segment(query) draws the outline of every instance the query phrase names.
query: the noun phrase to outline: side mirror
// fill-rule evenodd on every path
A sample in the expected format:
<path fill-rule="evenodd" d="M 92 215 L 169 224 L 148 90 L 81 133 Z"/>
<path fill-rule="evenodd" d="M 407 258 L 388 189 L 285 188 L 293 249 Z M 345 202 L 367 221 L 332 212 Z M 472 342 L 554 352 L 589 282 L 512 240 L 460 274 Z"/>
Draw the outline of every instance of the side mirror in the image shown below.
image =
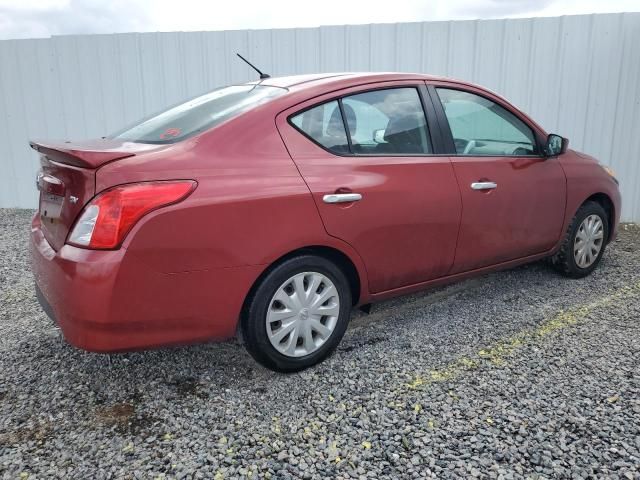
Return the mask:
<path fill-rule="evenodd" d="M 373 131 L 373 142 L 377 143 L 378 144 L 386 143 L 386 142 L 384 138 L 385 133 L 385 129 L 377 129 Z"/>
<path fill-rule="evenodd" d="M 567 151 L 568 147 L 569 141 L 568 139 L 556 134 L 549 134 L 545 145 L 543 149 L 545 156 L 549 157 L 558 155 L 563 154 Z"/>

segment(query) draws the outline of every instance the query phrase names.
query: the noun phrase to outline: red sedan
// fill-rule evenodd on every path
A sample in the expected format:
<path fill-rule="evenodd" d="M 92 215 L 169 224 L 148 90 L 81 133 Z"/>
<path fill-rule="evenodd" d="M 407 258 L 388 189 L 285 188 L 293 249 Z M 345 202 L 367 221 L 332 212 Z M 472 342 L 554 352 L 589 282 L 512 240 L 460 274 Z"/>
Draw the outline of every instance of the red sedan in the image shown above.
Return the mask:
<path fill-rule="evenodd" d="M 567 277 L 583 277 L 597 267 L 607 245 L 616 235 L 621 200 L 616 178 L 592 157 L 567 149 L 567 139 L 546 132 L 530 118 L 493 92 L 467 83 L 423 75 L 370 73 L 296 76 L 270 79 L 218 89 L 144 120 L 105 139 L 85 142 L 31 142 L 40 155 L 42 168 L 37 179 L 41 203 L 32 223 L 31 246 L 38 298 L 72 345 L 91 351 L 112 352 L 229 338 L 240 332 L 249 353 L 262 364 L 277 371 L 297 371 L 321 361 L 336 348 L 347 327 L 352 307 L 545 258 Z"/>

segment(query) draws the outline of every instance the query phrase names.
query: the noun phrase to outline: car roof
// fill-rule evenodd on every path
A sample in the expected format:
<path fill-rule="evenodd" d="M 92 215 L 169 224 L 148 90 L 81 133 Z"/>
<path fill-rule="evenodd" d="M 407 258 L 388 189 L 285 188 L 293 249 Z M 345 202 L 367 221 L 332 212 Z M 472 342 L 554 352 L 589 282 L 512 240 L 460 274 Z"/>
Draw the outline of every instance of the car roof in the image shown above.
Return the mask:
<path fill-rule="evenodd" d="M 334 73 L 308 74 L 287 76 L 268 78 L 260 81 L 248 82 L 251 84 L 257 84 L 292 89 L 326 86 L 337 84 L 355 84 L 365 82 L 387 81 L 400 80 L 445 80 L 444 78 L 430 75 L 415 73 L 385 72 L 338 72 Z"/>

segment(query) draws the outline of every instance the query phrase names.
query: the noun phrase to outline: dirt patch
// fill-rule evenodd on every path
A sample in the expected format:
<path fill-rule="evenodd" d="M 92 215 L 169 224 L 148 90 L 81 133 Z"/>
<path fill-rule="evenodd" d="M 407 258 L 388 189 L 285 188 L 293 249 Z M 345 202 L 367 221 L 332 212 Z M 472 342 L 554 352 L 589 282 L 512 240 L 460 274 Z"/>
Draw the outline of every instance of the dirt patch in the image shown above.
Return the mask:
<path fill-rule="evenodd" d="M 359 342 L 343 346 L 345 347 L 339 347 L 339 350 L 345 352 L 349 352 L 355 349 L 360 348 L 364 346 L 369 346 L 377 344 L 386 340 L 386 337 L 371 337 Z"/>
<path fill-rule="evenodd" d="M 203 390 L 203 384 L 197 379 L 193 377 L 186 377 L 182 378 L 178 378 L 166 384 L 174 389 L 179 397 L 184 398 L 194 396 L 201 399 L 205 399 L 209 398 L 209 394 Z"/>
<path fill-rule="evenodd" d="M 14 445 L 32 441 L 42 445 L 50 436 L 53 429 L 51 422 L 45 422 L 32 427 L 27 427 L 19 428 L 13 431 L 2 433 L 0 433 L 0 447 L 5 446 L 12 446 Z"/>
<path fill-rule="evenodd" d="M 96 417 L 107 423 L 119 423 L 128 422 L 135 413 L 135 406 L 130 403 L 120 403 L 113 405 L 99 408 L 96 412 Z"/>
<path fill-rule="evenodd" d="M 100 407 L 95 411 L 95 417 L 100 424 L 110 427 L 114 427 L 119 432 L 123 434 L 137 434 L 149 431 L 157 422 L 156 418 L 144 413 L 136 413 L 137 408 L 133 401 L 127 401 L 108 406 Z"/>

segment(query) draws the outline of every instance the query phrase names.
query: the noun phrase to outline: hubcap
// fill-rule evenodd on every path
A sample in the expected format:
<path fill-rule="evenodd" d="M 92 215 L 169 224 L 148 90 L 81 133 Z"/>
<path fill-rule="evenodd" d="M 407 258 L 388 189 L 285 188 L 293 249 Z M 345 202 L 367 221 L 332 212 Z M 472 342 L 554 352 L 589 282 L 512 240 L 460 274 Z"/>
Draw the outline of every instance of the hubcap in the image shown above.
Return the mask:
<path fill-rule="evenodd" d="M 316 272 L 305 272 L 293 276 L 281 285 L 272 298 L 269 305 L 266 318 L 267 335 L 274 348 L 283 355 L 290 357 L 301 357 L 314 352 L 326 342 L 333 332 L 338 320 L 340 309 L 340 300 L 338 292 L 332 281 L 326 276 Z"/>
<path fill-rule="evenodd" d="M 597 215 L 593 214 L 586 217 L 580 225 L 576 234 L 574 244 L 574 257 L 576 265 L 580 268 L 587 268 L 593 264 L 597 258 L 602 248 L 604 237 L 604 229 L 602 219 Z"/>

